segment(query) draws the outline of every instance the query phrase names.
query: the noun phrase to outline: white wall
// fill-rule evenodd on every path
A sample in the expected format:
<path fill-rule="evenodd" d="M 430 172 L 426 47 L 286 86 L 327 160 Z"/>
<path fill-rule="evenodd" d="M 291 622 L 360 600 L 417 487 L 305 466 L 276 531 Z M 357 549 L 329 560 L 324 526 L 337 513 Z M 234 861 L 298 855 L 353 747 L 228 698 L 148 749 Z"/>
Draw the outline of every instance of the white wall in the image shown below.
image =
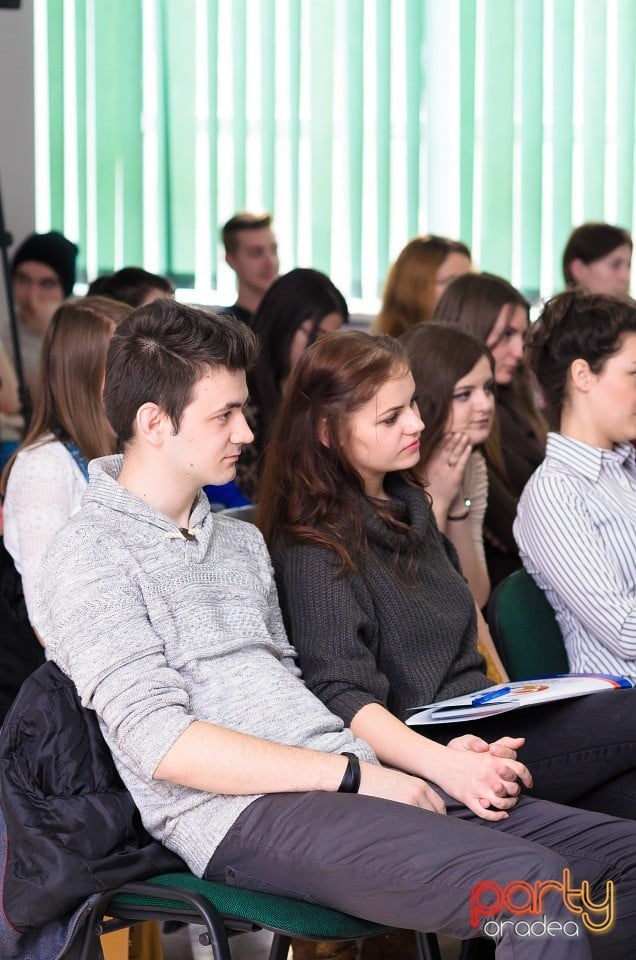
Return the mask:
<path fill-rule="evenodd" d="M 20 9 L 0 9 L 0 182 L 6 227 L 13 236 L 14 244 L 19 244 L 35 227 L 34 119 L 33 0 L 22 0 Z M 0 270 L 0 314 L 6 315 L 6 300 L 3 275 Z"/>

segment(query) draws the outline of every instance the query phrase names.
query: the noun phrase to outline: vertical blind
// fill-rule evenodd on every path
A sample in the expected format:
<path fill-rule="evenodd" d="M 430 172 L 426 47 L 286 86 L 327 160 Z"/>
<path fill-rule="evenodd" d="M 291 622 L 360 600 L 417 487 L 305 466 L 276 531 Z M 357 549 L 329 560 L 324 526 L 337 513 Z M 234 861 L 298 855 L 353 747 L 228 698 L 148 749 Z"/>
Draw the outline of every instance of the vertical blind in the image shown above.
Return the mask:
<path fill-rule="evenodd" d="M 412 235 L 433 231 L 470 244 L 479 267 L 508 277 L 527 292 L 547 294 L 561 285 L 559 256 L 572 225 L 588 219 L 604 219 L 631 228 L 634 216 L 634 92 L 636 76 L 636 4 L 631 0 L 35 0 L 37 228 L 58 228 L 79 242 L 87 276 L 133 263 L 170 276 L 201 293 L 232 290 L 219 241 L 219 226 L 239 208 L 274 212 L 284 270 L 298 263 L 324 269 L 348 295 L 372 302 L 380 292 L 389 263 Z"/>

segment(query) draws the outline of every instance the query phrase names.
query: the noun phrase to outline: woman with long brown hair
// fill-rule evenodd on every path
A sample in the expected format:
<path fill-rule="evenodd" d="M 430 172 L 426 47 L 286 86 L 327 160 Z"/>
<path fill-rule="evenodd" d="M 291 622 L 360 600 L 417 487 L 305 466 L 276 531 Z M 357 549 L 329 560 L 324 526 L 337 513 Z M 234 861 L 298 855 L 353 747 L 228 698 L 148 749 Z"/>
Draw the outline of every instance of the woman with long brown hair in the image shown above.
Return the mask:
<path fill-rule="evenodd" d="M 488 495 L 487 469 L 482 451 L 493 426 L 495 410 L 494 362 L 490 352 L 483 342 L 459 329 L 435 323 L 417 325 L 401 339 L 407 348 L 418 397 L 418 406 L 426 428 L 421 437 L 418 469 L 430 497 L 438 527 L 451 541 L 457 550 L 462 568 L 479 608 L 483 609 L 488 599 L 490 588 L 483 542 L 483 524 Z"/>
<path fill-rule="evenodd" d="M 423 425 L 418 412 L 415 385 L 403 346 L 390 338 L 354 332 L 326 337 L 304 353 L 291 376 L 266 457 L 258 511 L 260 525 L 272 555 L 282 609 L 307 685 L 356 735 L 371 744 L 381 762 L 432 781 L 481 818 L 501 823 L 509 810 L 510 828 L 514 833 L 520 784 L 530 788 L 530 780 L 514 759 L 515 750 L 531 772 L 533 796 L 636 820 L 636 742 L 634 738 L 634 689 L 615 690 L 482 718 L 476 724 L 464 721 L 428 726 L 426 738 L 403 724 L 413 707 L 483 690 L 490 685 L 476 645 L 477 625 L 475 603 L 458 566 L 455 549 L 437 528 L 427 494 L 416 472 Z M 493 744 L 511 751 L 505 772 L 493 759 Z"/>
<path fill-rule="evenodd" d="M 454 278 L 471 270 L 471 256 L 469 248 L 461 242 L 438 236 L 429 235 L 414 238 L 406 244 L 389 270 L 383 293 L 382 306 L 374 325 L 377 332 L 397 337 L 403 334 L 416 324 L 431 321 L 435 307 L 447 286 Z"/>
<path fill-rule="evenodd" d="M 529 324 L 529 303 L 518 290 L 504 279 L 493 275 L 474 273 L 457 278 L 449 286 L 437 305 L 434 318 L 436 322 L 456 326 L 480 340 L 490 349 L 494 360 L 494 377 L 497 389 L 497 413 L 494 427 L 484 446 L 484 451 L 488 469 L 488 502 L 484 525 L 486 558 L 492 589 L 509 574 L 520 568 L 521 564 L 512 529 L 519 497 L 530 476 L 543 460 L 547 430 L 544 418 L 536 403 L 531 376 L 524 362 L 524 342 Z"/>
<path fill-rule="evenodd" d="M 131 307 L 107 298 L 91 297 L 63 303 L 56 311 L 44 338 L 34 398 L 33 417 L 25 437 L 3 474 L 5 544 L 21 577 L 28 612 L 30 607 L 36 577 L 42 555 L 51 537 L 78 508 L 88 479 L 87 464 L 89 460 L 115 451 L 115 438 L 104 412 L 101 400 L 107 347 L 115 328 L 131 311 Z"/>

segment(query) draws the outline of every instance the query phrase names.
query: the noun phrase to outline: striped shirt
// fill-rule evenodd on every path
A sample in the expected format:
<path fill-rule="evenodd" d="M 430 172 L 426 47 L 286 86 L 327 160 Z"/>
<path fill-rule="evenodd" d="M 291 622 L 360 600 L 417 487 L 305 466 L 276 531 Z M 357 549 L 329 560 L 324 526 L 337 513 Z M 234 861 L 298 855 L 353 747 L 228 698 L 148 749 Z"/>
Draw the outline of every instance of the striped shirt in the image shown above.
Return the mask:
<path fill-rule="evenodd" d="M 545 459 L 526 485 L 519 503 L 514 533 L 525 568 L 544 591 L 555 611 L 565 642 L 571 670 L 575 672 L 605 672 L 636 677 L 636 452 L 630 443 L 617 444 L 612 450 L 601 449 L 559 434 L 549 433 Z"/>

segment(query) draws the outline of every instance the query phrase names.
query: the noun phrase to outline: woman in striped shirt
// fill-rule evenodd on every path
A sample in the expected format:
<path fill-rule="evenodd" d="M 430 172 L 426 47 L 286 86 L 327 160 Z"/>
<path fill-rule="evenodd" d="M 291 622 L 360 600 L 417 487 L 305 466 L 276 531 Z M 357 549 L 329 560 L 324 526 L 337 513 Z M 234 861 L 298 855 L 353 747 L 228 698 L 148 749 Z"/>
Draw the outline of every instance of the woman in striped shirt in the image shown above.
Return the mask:
<path fill-rule="evenodd" d="M 524 565 L 553 605 L 567 649 L 571 669 L 576 672 L 602 671 L 636 677 L 636 452 L 632 443 L 636 438 L 636 304 L 630 300 L 571 291 L 557 296 L 546 305 L 542 316 L 531 332 L 528 346 L 531 366 L 545 395 L 546 409 L 553 432 L 549 433 L 546 458 L 529 481 L 520 500 L 514 531 Z"/>

